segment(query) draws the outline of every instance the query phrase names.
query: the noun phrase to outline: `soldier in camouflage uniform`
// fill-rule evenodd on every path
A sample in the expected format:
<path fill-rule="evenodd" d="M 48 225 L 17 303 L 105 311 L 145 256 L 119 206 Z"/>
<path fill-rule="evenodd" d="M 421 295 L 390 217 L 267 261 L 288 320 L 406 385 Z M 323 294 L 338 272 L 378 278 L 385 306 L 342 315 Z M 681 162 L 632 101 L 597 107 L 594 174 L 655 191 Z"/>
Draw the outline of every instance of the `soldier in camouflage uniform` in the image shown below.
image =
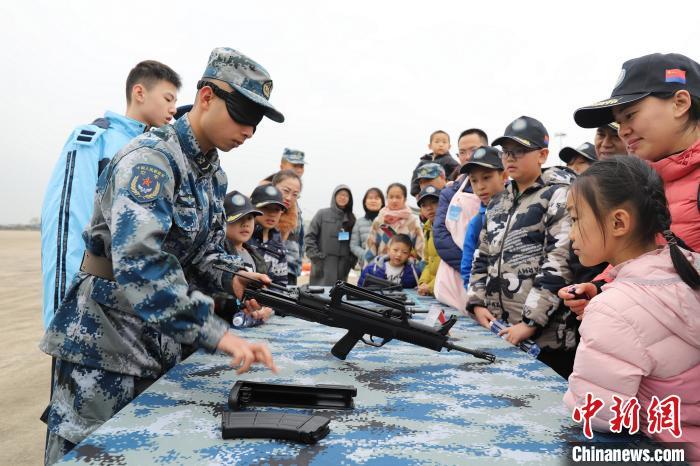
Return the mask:
<path fill-rule="evenodd" d="M 227 324 L 213 313 L 213 300 L 195 288 L 209 292 L 224 291 L 241 296 L 246 282 L 234 274 L 242 264 L 224 251 L 225 225 L 223 204 L 227 183 L 216 149 L 228 151 L 252 136 L 263 115 L 280 123 L 285 118 L 268 103 L 272 82 L 266 69 L 233 49 L 219 47 L 212 52 L 192 111 L 177 121 L 139 136 L 117 153 L 99 178 L 92 221 L 83 235 L 87 249 L 79 275 L 55 315 L 39 347 L 57 359 L 54 390 L 48 413 L 48 437 L 45 461 L 51 465 L 112 416 L 179 360 L 181 342 L 230 353 L 242 373 L 256 361 L 275 369 L 267 345 L 250 343 L 229 333 Z M 248 311 L 256 317 L 257 303 L 248 303 Z M 245 272 L 268 283 L 267 276 Z"/>
<path fill-rule="evenodd" d="M 502 192 L 493 197 L 487 206 L 484 225 L 480 233 L 479 246 L 475 252 L 468 292 L 468 310 L 484 325 L 478 314 L 485 308 L 491 315 L 484 313 L 489 320 L 496 318 L 510 323 L 523 336 L 508 339 L 513 343 L 532 337 L 542 349 L 541 359 L 560 373 L 571 370 L 559 367 L 572 365 L 576 341 L 576 320 L 568 309 L 559 306 L 558 290 L 572 281 L 569 263 L 570 242 L 569 238 L 570 218 L 565 208 L 568 187 L 576 175 L 568 170 L 552 167 L 541 172 L 538 167 L 534 182 L 520 191 L 517 171 L 508 172 L 513 178 Z M 509 125 L 504 136 L 494 141 L 494 145 L 504 145 L 504 167 L 527 157 L 541 157 L 540 165 L 546 160 L 548 139 L 547 131 L 540 122 L 530 117 L 521 117 Z"/>

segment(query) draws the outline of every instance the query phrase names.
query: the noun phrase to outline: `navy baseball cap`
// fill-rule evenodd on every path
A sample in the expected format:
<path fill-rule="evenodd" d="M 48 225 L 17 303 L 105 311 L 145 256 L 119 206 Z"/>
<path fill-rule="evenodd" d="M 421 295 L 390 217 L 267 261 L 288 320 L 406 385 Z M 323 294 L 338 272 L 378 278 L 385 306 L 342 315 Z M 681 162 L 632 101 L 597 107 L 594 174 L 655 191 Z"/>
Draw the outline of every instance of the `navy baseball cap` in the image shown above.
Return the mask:
<path fill-rule="evenodd" d="M 263 214 L 253 206 L 250 198 L 237 191 L 232 191 L 225 196 L 224 201 L 224 207 L 227 223 L 233 223 L 250 214 L 258 216 Z"/>
<path fill-rule="evenodd" d="M 432 197 L 439 201 L 441 190 L 436 188 L 433 186 L 427 186 L 421 190 L 417 197 L 417 202 L 418 206 L 421 206 L 422 201 L 427 198 Z"/>
<path fill-rule="evenodd" d="M 470 161 L 463 165 L 460 169 L 461 174 L 469 173 L 474 167 L 482 167 L 500 170 L 504 170 L 501 151 L 494 147 L 488 146 L 481 146 L 475 150 Z"/>
<path fill-rule="evenodd" d="M 534 118 L 526 116 L 521 116 L 507 126 L 503 136 L 498 138 L 492 142 L 493 146 L 499 145 L 502 146 L 504 142 L 513 141 L 532 150 L 547 148 L 549 143 L 549 138 L 547 130 L 542 123 Z"/>
<path fill-rule="evenodd" d="M 277 188 L 269 184 L 267 185 L 263 185 L 256 187 L 251 195 L 251 201 L 255 208 L 259 209 L 266 206 L 275 204 L 281 206 L 285 211 L 287 209 L 283 201 L 283 195 Z"/>
<path fill-rule="evenodd" d="M 604 126 L 614 121 L 613 108 L 638 101 L 654 93 L 675 92 L 681 90 L 686 90 L 693 96 L 700 97 L 700 65 L 686 56 L 679 54 L 662 54 L 656 53 L 629 60 L 624 63 L 616 84 L 609 98 L 579 109 L 574 112 L 574 120 L 580 126 L 586 128 L 594 128 Z"/>
<path fill-rule="evenodd" d="M 594 162 L 598 160 L 594 145 L 590 143 L 586 142 L 576 148 L 568 147 L 563 147 L 559 153 L 559 158 L 567 164 L 571 162 L 575 157 L 581 156 L 590 161 Z"/>

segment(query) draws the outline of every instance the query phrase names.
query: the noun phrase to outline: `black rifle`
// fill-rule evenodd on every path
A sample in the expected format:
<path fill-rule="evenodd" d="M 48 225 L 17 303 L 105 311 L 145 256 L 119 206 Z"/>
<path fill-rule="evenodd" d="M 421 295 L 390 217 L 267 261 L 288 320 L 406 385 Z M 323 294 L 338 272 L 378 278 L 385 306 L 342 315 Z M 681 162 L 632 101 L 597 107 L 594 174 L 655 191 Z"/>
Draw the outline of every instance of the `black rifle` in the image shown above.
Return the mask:
<path fill-rule="evenodd" d="M 438 329 L 409 320 L 411 312 L 402 302 L 340 281 L 329 292 L 330 299 L 305 292 L 301 289 L 285 289 L 281 287 L 266 290 L 261 282 L 251 280 L 243 295 L 247 299 L 255 299 L 260 305 L 272 307 L 277 315 L 290 316 L 336 328 L 344 328 L 348 332 L 332 347 L 331 352 L 335 357 L 344 360 L 356 344 L 360 341 L 370 346 L 380 347 L 394 339 L 439 351 L 443 348 L 463 352 L 491 362 L 495 361 L 495 356 L 489 353 L 462 347 L 451 343 L 447 335 L 450 329 L 456 322 L 456 317 L 452 316 Z M 384 307 L 387 309 L 374 309 L 343 301 L 349 294 Z M 381 338 L 382 342 L 375 342 L 373 338 Z M 370 336 L 369 341 L 364 338 L 366 334 Z"/>
<path fill-rule="evenodd" d="M 403 288 L 400 284 L 397 284 L 392 282 L 370 274 L 366 274 L 362 288 L 364 288 L 373 291 L 392 291 L 401 292 Z"/>

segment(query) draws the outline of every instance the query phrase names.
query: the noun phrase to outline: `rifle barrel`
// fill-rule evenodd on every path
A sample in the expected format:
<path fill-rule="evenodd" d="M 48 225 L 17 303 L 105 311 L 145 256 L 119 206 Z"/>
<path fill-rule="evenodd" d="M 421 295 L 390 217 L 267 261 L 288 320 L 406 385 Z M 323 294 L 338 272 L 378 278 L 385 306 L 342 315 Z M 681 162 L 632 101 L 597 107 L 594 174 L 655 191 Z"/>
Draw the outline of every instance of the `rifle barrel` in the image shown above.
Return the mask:
<path fill-rule="evenodd" d="M 493 354 L 477 350 L 474 350 L 457 345 L 450 342 L 445 342 L 444 347 L 450 350 L 454 350 L 466 353 L 478 358 L 486 360 L 490 362 L 494 362 L 496 358 Z"/>

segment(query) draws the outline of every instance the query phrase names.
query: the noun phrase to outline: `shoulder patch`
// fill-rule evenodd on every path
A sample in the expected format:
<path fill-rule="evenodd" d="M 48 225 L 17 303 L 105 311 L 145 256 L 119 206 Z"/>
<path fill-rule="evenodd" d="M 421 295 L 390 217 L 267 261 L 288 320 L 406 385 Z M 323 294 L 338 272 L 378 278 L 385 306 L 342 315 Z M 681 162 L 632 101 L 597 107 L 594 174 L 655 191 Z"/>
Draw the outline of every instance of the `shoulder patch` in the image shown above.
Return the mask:
<path fill-rule="evenodd" d="M 73 143 L 80 145 L 89 146 L 94 144 L 100 137 L 104 133 L 106 129 L 92 124 L 82 126 L 76 129 L 74 134 Z"/>
<path fill-rule="evenodd" d="M 162 194 L 163 184 L 168 180 L 168 176 L 162 169 L 150 164 L 139 164 L 132 168 L 132 177 L 129 183 L 129 191 L 132 197 L 137 201 L 141 203 L 156 201 Z"/>

